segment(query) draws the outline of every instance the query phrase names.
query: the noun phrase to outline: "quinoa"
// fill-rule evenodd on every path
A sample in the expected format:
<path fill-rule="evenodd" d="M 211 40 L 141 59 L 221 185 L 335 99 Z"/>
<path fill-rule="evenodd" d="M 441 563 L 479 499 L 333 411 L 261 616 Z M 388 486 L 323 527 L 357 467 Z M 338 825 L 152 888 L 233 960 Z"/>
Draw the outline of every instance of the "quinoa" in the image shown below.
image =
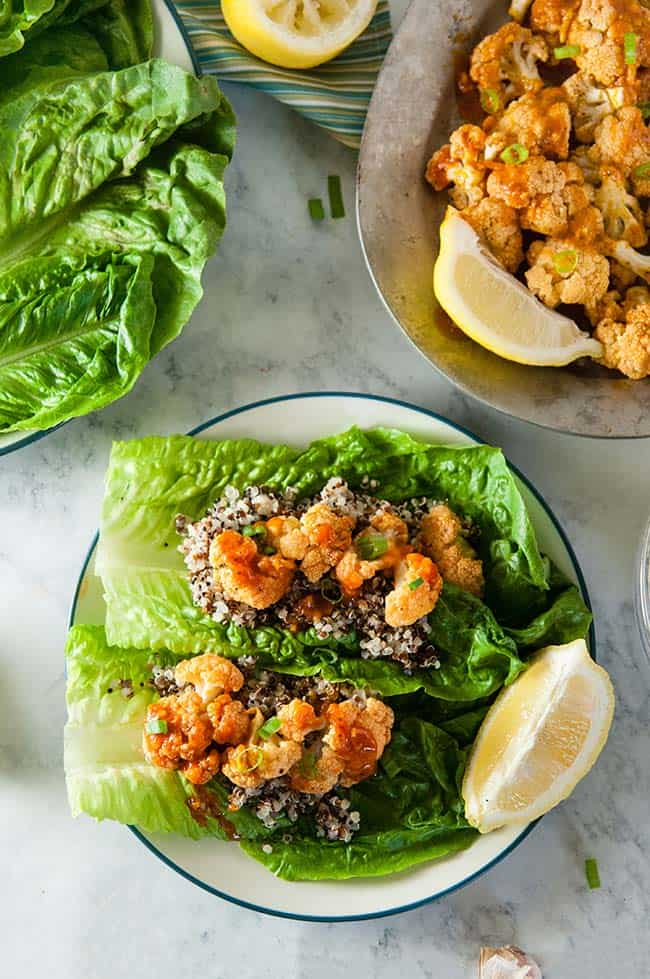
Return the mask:
<path fill-rule="evenodd" d="M 317 496 L 300 500 L 292 488 L 279 495 L 265 487 L 250 486 L 241 493 L 231 485 L 225 488 L 223 497 L 212 506 L 201 520 L 191 522 L 181 514 L 176 518 L 176 528 L 184 538 L 179 548 L 187 566 L 194 603 L 217 622 L 246 627 L 279 626 L 294 632 L 306 632 L 323 642 L 353 639 L 363 659 L 387 659 L 399 663 L 407 674 L 418 668 L 438 668 L 440 664 L 437 652 L 430 638 L 430 630 L 426 616 L 409 626 L 394 628 L 385 622 L 385 598 L 394 586 L 387 574 L 378 573 L 365 582 L 353 599 L 345 600 L 333 573 L 329 573 L 313 584 L 304 576 L 296 575 L 287 593 L 269 608 L 259 610 L 227 598 L 217 585 L 209 556 L 212 539 L 225 530 L 241 531 L 247 526 L 275 515 L 300 517 L 314 503 L 324 503 L 340 516 L 351 516 L 356 521 L 355 533 L 362 531 L 378 513 L 392 513 L 406 523 L 410 542 L 416 547 L 422 519 L 437 501 L 426 497 L 418 497 L 396 504 L 373 495 L 378 489 L 378 481 L 364 477 L 360 490 L 353 491 L 341 477 L 330 478 Z M 320 618 L 310 619 L 300 616 L 301 602 L 311 595 L 328 599 Z M 463 522 L 463 534 L 475 542 L 477 530 L 468 520 Z"/>
<path fill-rule="evenodd" d="M 326 838 L 331 841 L 349 842 L 360 827 L 360 813 L 351 809 L 351 802 L 335 790 L 319 796 L 294 791 L 289 787 L 288 780 L 285 776 L 267 781 L 257 788 L 251 789 L 236 788 L 229 797 L 229 809 L 234 812 L 245 806 L 257 816 L 266 828 L 273 830 L 283 818 L 295 824 L 302 815 L 314 818 L 317 836 Z M 292 838 L 288 833 L 282 838 L 290 842 Z"/>

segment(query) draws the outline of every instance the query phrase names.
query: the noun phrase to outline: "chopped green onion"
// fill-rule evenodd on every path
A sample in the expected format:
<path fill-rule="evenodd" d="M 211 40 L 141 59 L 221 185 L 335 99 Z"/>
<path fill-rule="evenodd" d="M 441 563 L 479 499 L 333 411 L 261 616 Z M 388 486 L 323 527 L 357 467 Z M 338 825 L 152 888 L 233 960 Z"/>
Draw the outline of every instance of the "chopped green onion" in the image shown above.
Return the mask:
<path fill-rule="evenodd" d="M 301 774 L 307 778 L 313 778 L 317 773 L 317 760 L 314 753 L 311 751 L 305 751 L 303 754 L 298 766 Z"/>
<path fill-rule="evenodd" d="M 278 731 L 281 726 L 281 720 L 276 716 L 270 718 L 258 729 L 257 733 L 259 737 L 265 740 L 269 738 Z"/>
<path fill-rule="evenodd" d="M 254 525 L 250 525 L 246 526 L 242 529 L 242 535 L 246 537 L 252 537 L 266 534 L 266 528 L 261 524 Z"/>
<path fill-rule="evenodd" d="M 499 92 L 495 89 L 480 89 L 480 101 L 482 107 L 486 113 L 495 113 L 499 111 L 501 104 Z"/>
<path fill-rule="evenodd" d="M 322 596 L 328 601 L 334 604 L 340 603 L 342 599 L 342 594 L 340 586 L 331 578 L 324 578 L 321 583 L 320 591 Z"/>
<path fill-rule="evenodd" d="M 325 217 L 325 211 L 321 198 L 313 198 L 308 200 L 308 205 L 310 217 L 315 221 L 322 221 Z"/>
<path fill-rule="evenodd" d="M 418 577 L 409 583 L 409 589 L 414 590 L 418 589 L 424 583 L 424 579 L 422 577 Z"/>
<path fill-rule="evenodd" d="M 588 885 L 590 889 L 597 889 L 601 887 L 601 884 L 597 860 L 593 858 L 589 858 L 585 860 L 585 872 Z"/>
<path fill-rule="evenodd" d="M 237 755 L 236 765 L 239 771 L 243 774 L 247 774 L 258 768 L 264 758 L 262 749 L 253 745 L 249 745 L 241 754 Z M 253 753 L 255 761 L 251 764 L 247 764 L 244 759 L 248 757 L 249 753 Z"/>
<path fill-rule="evenodd" d="M 509 165 L 517 165 L 521 164 L 527 160 L 529 155 L 528 149 L 520 143 L 513 143 L 504 149 L 500 155 L 500 159 L 505 163 Z"/>
<path fill-rule="evenodd" d="M 646 162 L 636 167 L 632 172 L 632 176 L 636 178 L 641 178 L 641 179 L 650 177 L 650 162 Z"/>
<path fill-rule="evenodd" d="M 345 211 L 342 193 L 341 180 L 338 175 L 330 175 L 328 178 L 328 190 L 331 214 L 332 218 L 336 219 L 345 217 Z"/>
<path fill-rule="evenodd" d="M 388 549 L 388 540 L 384 535 L 370 532 L 359 537 L 356 542 L 356 549 L 358 554 L 362 559 L 371 561 L 380 557 L 386 553 Z"/>
<path fill-rule="evenodd" d="M 554 254 L 553 259 L 553 264 L 558 274 L 564 276 L 571 275 L 576 269 L 578 262 L 578 252 L 574 249 L 565 249 Z"/>
<path fill-rule="evenodd" d="M 637 53 L 638 35 L 632 32 L 626 32 L 624 35 L 624 47 L 625 63 L 628 65 L 632 65 L 636 64 L 637 58 Z"/>
<path fill-rule="evenodd" d="M 642 114 L 644 121 L 647 121 L 650 117 L 650 101 L 643 102 L 637 103 L 637 107 L 638 107 Z"/>
<path fill-rule="evenodd" d="M 556 60 L 573 59 L 580 55 L 581 49 L 579 45 L 565 45 L 554 48 L 554 55 Z"/>
<path fill-rule="evenodd" d="M 150 734 L 163 734 L 167 733 L 168 728 L 165 720 L 159 718 L 155 718 L 146 722 L 146 732 Z"/>

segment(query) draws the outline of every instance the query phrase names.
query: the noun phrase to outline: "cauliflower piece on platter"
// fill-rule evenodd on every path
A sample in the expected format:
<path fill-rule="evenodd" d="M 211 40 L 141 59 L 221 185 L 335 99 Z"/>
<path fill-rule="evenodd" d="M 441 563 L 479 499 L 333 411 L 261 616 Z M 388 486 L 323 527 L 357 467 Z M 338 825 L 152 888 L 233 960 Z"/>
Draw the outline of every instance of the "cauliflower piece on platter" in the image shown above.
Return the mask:
<path fill-rule="evenodd" d="M 524 145 L 531 156 L 541 156 L 562 161 L 568 158 L 571 127 L 571 115 L 565 91 L 561 88 L 545 88 L 538 92 L 525 94 L 511 103 L 502 114 L 485 120 L 484 127 L 488 133 L 485 149 L 486 161 L 496 160 L 507 146 L 516 143 Z"/>
<path fill-rule="evenodd" d="M 617 167 L 621 170 L 623 176 L 631 180 L 632 190 L 636 196 L 650 196 L 650 165 L 646 168 L 645 164 L 650 164 L 650 131 L 644 122 L 642 112 L 636 107 L 624 107 L 615 115 L 606 117 L 595 130 L 595 150 L 601 163 Z"/>
<path fill-rule="evenodd" d="M 543 84 L 538 68 L 538 62 L 546 62 L 549 57 L 548 48 L 543 38 L 534 35 L 532 31 L 515 23 L 511 22 L 504 25 L 495 33 L 484 38 L 473 51 L 470 63 L 470 76 L 482 92 L 488 93 L 498 100 L 499 107 L 504 108 L 509 102 L 525 93 L 541 89 Z"/>
<path fill-rule="evenodd" d="M 602 181 L 594 194 L 594 204 L 602 214 L 605 232 L 611 239 L 623 239 L 636 248 L 644 246 L 648 239 L 641 207 L 637 199 L 627 191 L 625 181 L 620 171 L 615 168 L 607 168 L 603 173 Z"/>
<path fill-rule="evenodd" d="M 455 206 L 461 209 L 478 202 L 485 196 L 485 187 L 487 172 L 484 155 L 486 133 L 478 126 L 467 124 L 458 128 L 450 137 L 450 142 L 434 153 L 428 163 L 425 175 L 428 182 L 439 192 L 452 185 L 449 196 Z"/>
<path fill-rule="evenodd" d="M 629 378 L 637 380 L 650 376 L 650 291 L 645 287 L 631 287 L 627 292 L 623 304 L 609 311 L 615 315 L 603 318 L 597 326 L 593 336 L 603 344 L 602 362 L 605 366 L 619 371 Z"/>
<path fill-rule="evenodd" d="M 561 304 L 585 304 L 595 302 L 606 293 L 609 287 L 609 261 L 593 247 L 579 245 L 572 239 L 550 239 L 545 242 L 536 240 L 529 248 L 527 255 L 530 267 L 525 274 L 528 289 L 551 309 Z"/>
<path fill-rule="evenodd" d="M 484 198 L 480 203 L 471 206 L 462 211 L 462 217 L 469 222 L 482 239 L 490 251 L 503 267 L 514 274 L 523 260 L 523 240 L 517 211 L 498 199 Z"/>
<path fill-rule="evenodd" d="M 610 88 L 602 87 L 592 78 L 584 72 L 578 71 L 569 77 L 562 86 L 569 105 L 573 128 L 576 138 L 582 143 L 589 144 L 593 142 L 596 128 L 605 118 L 624 106 L 626 97 L 633 99 L 633 94 L 625 94 L 630 91 L 622 87 Z"/>

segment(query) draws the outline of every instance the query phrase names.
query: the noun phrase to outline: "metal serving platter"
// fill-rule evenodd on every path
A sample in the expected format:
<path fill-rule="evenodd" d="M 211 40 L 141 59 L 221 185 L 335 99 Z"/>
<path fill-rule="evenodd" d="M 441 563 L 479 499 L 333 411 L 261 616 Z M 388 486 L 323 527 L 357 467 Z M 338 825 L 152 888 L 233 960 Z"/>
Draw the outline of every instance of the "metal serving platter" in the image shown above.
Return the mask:
<path fill-rule="evenodd" d="M 560 368 L 527 367 L 502 360 L 474 343 L 457 330 L 436 302 L 432 288 L 432 271 L 439 245 L 438 229 L 447 203 L 445 194 L 433 194 L 422 177 L 429 156 L 461 121 L 455 99 L 454 68 L 460 52 L 469 51 L 480 37 L 496 29 L 506 18 L 506 0 L 450 0 L 446 3 L 429 0 L 413 0 L 401 27 L 390 48 L 369 109 L 358 166 L 357 213 L 361 241 L 372 278 L 392 317 L 430 363 L 464 392 L 509 415 L 556 430 L 588 436 L 617 438 L 650 436 L 650 380 L 631 382 L 595 365 Z"/>

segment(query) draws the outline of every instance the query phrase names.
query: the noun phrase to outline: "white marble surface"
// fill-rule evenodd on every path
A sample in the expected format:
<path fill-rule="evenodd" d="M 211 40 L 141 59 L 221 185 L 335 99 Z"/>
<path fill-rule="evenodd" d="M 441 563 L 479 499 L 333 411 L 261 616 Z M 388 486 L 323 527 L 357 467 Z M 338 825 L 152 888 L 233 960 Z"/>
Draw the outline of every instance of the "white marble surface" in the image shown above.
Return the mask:
<path fill-rule="evenodd" d="M 650 874 L 648 691 L 650 674 L 642 661 L 632 611 L 634 552 L 649 509 L 650 455 L 646 442 L 585 441 L 536 429 L 498 415 L 462 397 L 433 373 L 392 324 L 375 294 L 363 264 L 353 217 L 354 157 L 285 109 L 254 93 L 228 87 L 241 121 L 240 144 L 229 178 L 230 226 L 219 254 L 206 271 L 206 299 L 181 338 L 150 365 L 133 394 L 99 414 L 72 423 L 42 441 L 0 461 L 0 866 L 0 974 L 57 979 L 170 979 L 179 975 L 228 979 L 364 977 L 440 977 L 456 979 L 473 976 L 480 943 L 516 942 L 540 957 L 546 979 L 601 979 L 650 975 L 648 930 Z M 601 658 L 617 687 L 618 708 L 612 737 L 598 765 L 567 803 L 547 817 L 522 847 L 474 885 L 432 906 L 390 919 L 334 926 L 276 920 L 236 908 L 195 888 L 160 864 L 121 826 L 69 818 L 61 768 L 64 683 L 62 653 L 69 605 L 80 566 L 95 527 L 110 443 L 114 437 L 182 431 L 226 409 L 258 398 L 311 389 L 346 389 L 397 396 L 437 410 L 501 446 L 548 497 L 577 548 L 594 600 Z M 341 173 L 349 217 L 314 228 L 306 215 L 306 198 L 325 195 L 327 173 Z M 582 876 L 584 856 L 598 857 L 604 888 L 589 893 Z"/>

